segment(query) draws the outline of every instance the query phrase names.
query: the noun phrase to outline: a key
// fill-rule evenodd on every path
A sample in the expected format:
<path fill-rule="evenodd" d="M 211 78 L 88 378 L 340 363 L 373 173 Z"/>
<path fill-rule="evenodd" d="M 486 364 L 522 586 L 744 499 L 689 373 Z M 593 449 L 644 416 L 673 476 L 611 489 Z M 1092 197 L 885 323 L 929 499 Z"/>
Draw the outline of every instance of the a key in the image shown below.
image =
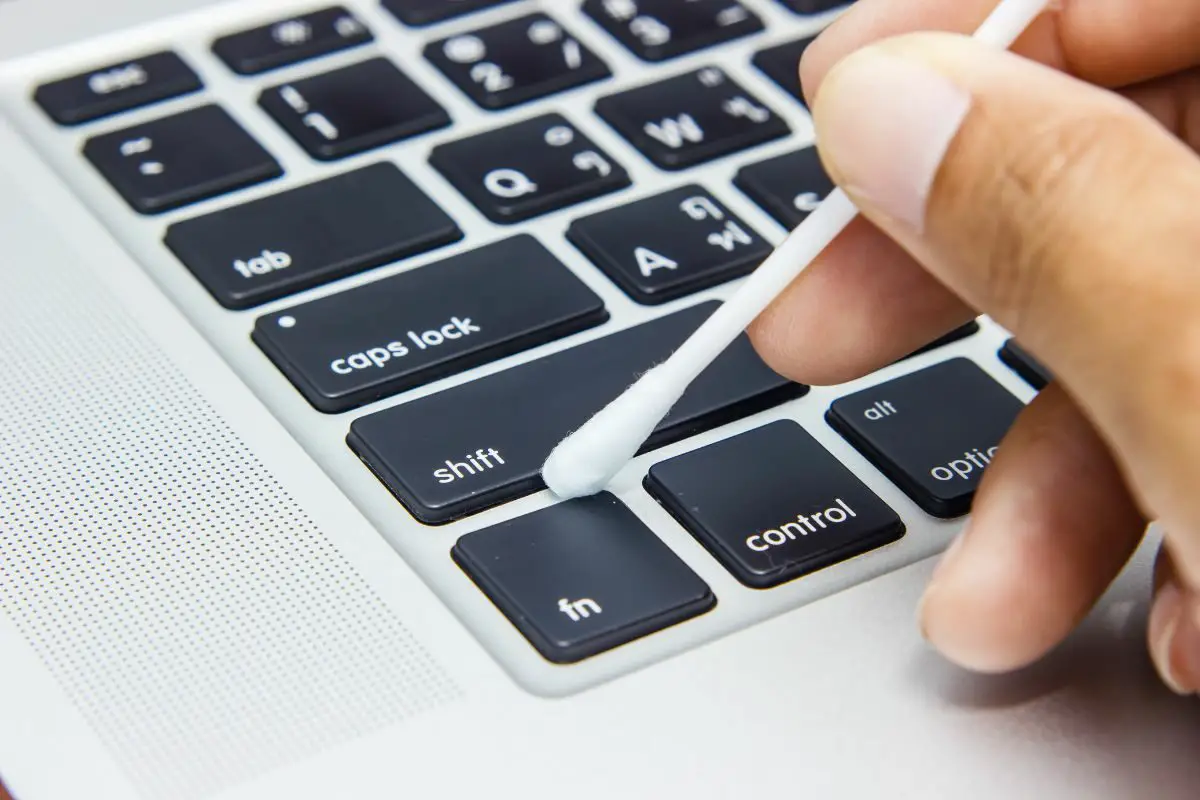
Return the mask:
<path fill-rule="evenodd" d="M 258 319 L 252 337 L 313 405 L 324 412 L 339 412 L 519 352 L 602 323 L 609 318 L 603 302 L 534 238 L 525 234 Z"/>
<path fill-rule="evenodd" d="M 807 101 L 803 93 L 799 75 L 799 65 L 805 51 L 815 40 L 815 36 L 767 48 L 755 54 L 752 59 L 752 63 L 776 84 L 807 108 Z"/>
<path fill-rule="evenodd" d="M 638 376 L 670 355 L 720 304 L 709 302 L 359 419 L 352 424 L 347 443 L 417 519 L 433 525 L 448 522 L 543 489 L 540 469 L 555 445 L 628 387 Z M 644 452 L 803 395 L 807 388 L 781 378 L 761 361 L 744 334 L 697 379 L 644 445 Z"/>
<path fill-rule="evenodd" d="M 582 8 L 606 31 L 643 60 L 659 62 L 762 31 L 762 20 L 737 0 L 690 0 L 684 3 L 677 0 L 586 0 Z"/>
<path fill-rule="evenodd" d="M 245 75 L 252 75 L 364 44 L 374 40 L 370 30 L 356 17 L 341 6 L 335 6 L 219 38 L 213 44 L 213 51 L 235 72 Z"/>
<path fill-rule="evenodd" d="M 755 588 L 769 588 L 900 540 L 906 528 L 897 514 L 799 425 L 789 420 L 776 422 L 653 466 L 645 481 L 646 489 L 742 583 Z"/>
<path fill-rule="evenodd" d="M 560 114 L 547 114 L 536 118 L 436 147 L 431 154 L 431 164 L 441 172 L 491 220 L 500 223 L 514 223 L 627 187 L 631 183 L 625 170 Z"/>
<path fill-rule="evenodd" d="M 452 550 L 452 557 L 496 606 L 547 660 L 557 663 L 577 662 L 687 620 L 715 607 L 716 599 L 710 588 L 637 517 L 612 494 L 603 494 L 554 506 L 461 537 Z"/>
<path fill-rule="evenodd" d="M 65 126 L 77 125 L 199 91 L 204 87 L 194 71 L 175 53 L 166 51 L 149 54 L 144 57 L 106 66 L 93 71 L 72 76 L 39 86 L 34 92 L 34 99 L 55 122 Z"/>
<path fill-rule="evenodd" d="M 798 14 L 809 15 L 819 14 L 850 5 L 855 0 L 777 0 L 783 5 Z"/>
<path fill-rule="evenodd" d="M 946 519 L 967 514 L 981 476 L 995 456 L 1000 443 L 1024 405 L 970 360 L 954 359 L 834 401 L 827 415 L 829 423 L 929 514 Z"/>
<path fill-rule="evenodd" d="M 479 106 L 492 110 L 503 109 L 609 77 L 611 73 L 606 65 L 559 23 L 545 14 L 535 13 L 496 25 L 433 42 L 425 48 L 426 57 Z"/>
<path fill-rule="evenodd" d="M 270 88 L 262 93 L 258 102 L 312 157 L 321 160 L 334 160 L 448 126 L 451 120 L 447 112 L 423 90 L 385 58 L 380 57 L 305 79 Z"/>
<path fill-rule="evenodd" d="M 383 0 L 383 6 L 387 9 L 403 23 L 415 27 L 428 25 L 472 12 L 512 2 L 515 0 Z"/>
<path fill-rule="evenodd" d="M 1009 339 L 1003 346 L 999 353 L 1000 359 L 1036 390 L 1042 390 L 1054 380 L 1053 374 L 1024 348 L 1013 339 Z"/>
<path fill-rule="evenodd" d="M 134 209 L 143 214 L 160 213 L 283 175 L 279 163 L 221 108 L 213 104 L 89 139 L 83 149 L 84 155 Z"/>
<path fill-rule="evenodd" d="M 690 185 L 578 220 L 568 229 L 568 239 L 634 299 L 643 304 L 659 304 L 744 275 L 756 268 L 772 251 L 771 244 L 698 185 Z"/>
<path fill-rule="evenodd" d="M 380 163 L 173 225 L 168 230 L 164 241 L 221 305 L 233 309 L 247 308 L 363 270 L 424 252 L 463 238 L 458 226 L 392 163 Z"/>
<path fill-rule="evenodd" d="M 783 137 L 791 133 L 788 124 L 718 68 L 707 67 L 656 83 L 602 98 L 596 104 L 596 112 L 658 167 L 668 170 L 680 170 Z"/>
<path fill-rule="evenodd" d="M 834 189 L 834 184 L 825 171 L 815 148 L 807 148 L 744 167 L 736 174 L 734 184 L 756 203 L 765 209 L 783 226 L 790 229 L 797 227 L 814 211 Z"/>

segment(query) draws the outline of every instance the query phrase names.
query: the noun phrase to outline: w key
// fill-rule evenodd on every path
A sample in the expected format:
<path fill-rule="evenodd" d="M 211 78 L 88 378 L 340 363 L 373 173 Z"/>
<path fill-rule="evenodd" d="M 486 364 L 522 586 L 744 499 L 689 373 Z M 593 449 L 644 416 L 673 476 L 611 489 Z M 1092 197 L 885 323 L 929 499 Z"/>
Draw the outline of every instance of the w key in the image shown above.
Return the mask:
<path fill-rule="evenodd" d="M 791 132 L 787 123 L 718 68 L 708 67 L 656 83 L 602 98 L 595 105 L 597 113 L 661 169 L 680 170 L 786 136 Z"/>
<path fill-rule="evenodd" d="M 770 244 L 699 186 L 691 185 L 581 219 L 568 229 L 568 239 L 634 299 L 644 304 L 659 304 L 744 275 L 756 268 L 772 250 Z"/>
<path fill-rule="evenodd" d="M 626 172 L 561 115 L 548 114 L 510 126 L 439 146 L 432 152 L 431 163 L 441 172 L 491 220 L 501 223 L 513 223 L 626 187 L 631 183 Z"/>

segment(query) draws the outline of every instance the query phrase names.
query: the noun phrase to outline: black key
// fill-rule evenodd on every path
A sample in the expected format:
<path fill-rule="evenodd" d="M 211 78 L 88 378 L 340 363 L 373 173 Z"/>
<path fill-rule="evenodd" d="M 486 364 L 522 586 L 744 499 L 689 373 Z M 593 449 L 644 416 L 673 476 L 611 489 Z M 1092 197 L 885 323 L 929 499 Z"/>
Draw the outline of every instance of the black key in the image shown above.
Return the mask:
<path fill-rule="evenodd" d="M 531 236 L 523 235 L 258 319 L 252 337 L 315 407 L 328 413 L 345 410 L 483 364 L 605 322 L 608 317 L 603 301 Z"/>
<path fill-rule="evenodd" d="M 799 67 L 802 56 L 815 37 L 811 37 L 768 48 L 754 55 L 752 62 L 757 68 L 807 108 L 807 102 L 802 90 L 799 74 Z"/>
<path fill-rule="evenodd" d="M 827 414 L 827 421 L 927 512 L 937 517 L 950 518 L 967 513 L 981 476 L 1022 407 L 1022 403 L 970 360 L 954 359 L 835 401 Z"/>
<path fill-rule="evenodd" d="M 912 353 L 901 360 L 921 355 L 971 337 L 980 331 L 980 326 L 977 321 L 973 320 L 955 329 Z"/>
<path fill-rule="evenodd" d="M 493 7 L 512 2 L 514 0 L 383 0 L 383 5 L 403 23 L 412 26 L 423 26 L 487 8 Z"/>
<path fill-rule="evenodd" d="M 714 607 L 717 601 L 710 588 L 636 516 L 611 494 L 604 494 L 558 505 L 462 536 L 452 550 L 453 559 L 544 657 L 554 663 L 574 663 L 689 619 Z"/>
<path fill-rule="evenodd" d="M 586 0 L 582 8 L 611 35 L 642 59 L 651 62 L 659 62 L 762 31 L 763 24 L 760 18 L 736 0 L 691 0 L 687 3 L 676 0 Z"/>
<path fill-rule="evenodd" d="M 741 168 L 735 178 L 735 185 L 755 202 L 766 210 L 783 226 L 792 229 L 804 221 L 836 187 L 825 171 L 815 148 L 807 148 Z"/>
<path fill-rule="evenodd" d="M 810 15 L 823 13 L 852 4 L 853 0 L 779 0 L 780 3 L 799 14 Z"/>
<path fill-rule="evenodd" d="M 644 304 L 658 304 L 744 275 L 754 270 L 772 251 L 771 245 L 700 186 L 690 185 L 575 221 L 568 229 L 568 239 L 634 299 Z"/>
<path fill-rule="evenodd" d="M 543 489 L 540 470 L 555 445 L 623 391 L 638 376 L 670 355 L 720 304 L 709 302 L 435 394 L 358 419 L 352 424 L 347 443 L 419 520 L 432 524 L 445 523 Z M 744 334 L 695 382 L 642 448 L 645 452 L 802 395 L 807 388 L 782 379 L 761 361 Z"/>
<path fill-rule="evenodd" d="M 1042 390 L 1054 380 L 1053 374 L 1017 342 L 1013 339 L 1009 339 L 1003 346 L 999 354 L 1000 359 L 1036 390 Z"/>
<path fill-rule="evenodd" d="M 609 77 L 611 73 L 605 64 L 558 23 L 545 14 L 535 13 L 496 25 L 431 43 L 425 49 L 426 57 L 476 103 L 485 109 L 503 109 Z"/>
<path fill-rule="evenodd" d="M 199 76 L 174 52 L 160 52 L 59 80 L 39 86 L 34 93 L 35 100 L 52 119 L 64 126 L 78 125 L 165 100 L 200 91 L 203 87 Z"/>
<path fill-rule="evenodd" d="M 391 262 L 459 240 L 463 235 L 454 222 L 391 163 L 381 163 L 173 225 L 168 230 L 164 241 L 222 306 L 233 309 L 247 308 L 366 269 Z"/>
<path fill-rule="evenodd" d="M 602 98 L 596 104 L 596 112 L 658 167 L 669 170 L 683 169 L 786 136 L 791 132 L 788 125 L 719 69 L 708 67 L 660 82 Z"/>
<path fill-rule="evenodd" d="M 264 149 L 219 106 L 208 105 L 89 139 L 83 149 L 84 154 L 134 209 L 143 214 L 160 213 L 282 175 L 282 169 L 273 157 Z"/>
<path fill-rule="evenodd" d="M 513 223 L 619 190 L 631 185 L 627 172 L 560 114 L 547 114 L 536 118 L 436 147 L 431 154 L 431 164 L 441 172 L 491 220 L 500 223 Z"/>
<path fill-rule="evenodd" d="M 341 6 L 335 6 L 242 32 L 221 37 L 214 42 L 213 51 L 235 72 L 245 75 L 259 74 L 263 72 L 371 42 L 374 38 L 368 28 L 351 13 Z"/>
<path fill-rule="evenodd" d="M 416 84 L 385 58 L 380 57 L 313 77 L 267 89 L 260 95 L 259 103 L 314 159 L 333 160 L 448 126 L 451 120 L 447 112 Z"/>
<path fill-rule="evenodd" d="M 899 540 L 906 529 L 897 514 L 804 430 L 793 421 L 780 421 L 653 466 L 645 481 L 646 489 L 740 581 L 754 588 L 769 588 Z"/>

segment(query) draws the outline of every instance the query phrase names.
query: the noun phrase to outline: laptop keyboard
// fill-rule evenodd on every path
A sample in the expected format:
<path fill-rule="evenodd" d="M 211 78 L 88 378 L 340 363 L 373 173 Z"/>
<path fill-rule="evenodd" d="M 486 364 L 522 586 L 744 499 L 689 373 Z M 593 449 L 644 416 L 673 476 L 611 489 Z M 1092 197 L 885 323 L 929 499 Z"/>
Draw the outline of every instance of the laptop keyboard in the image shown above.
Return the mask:
<path fill-rule="evenodd" d="M 679 345 L 833 188 L 811 143 L 809 118 L 795 77 L 802 52 L 843 4 L 821 0 L 366 0 L 212 29 L 203 49 L 113 53 L 107 64 L 44 77 L 32 86 L 31 118 L 68 136 L 62 157 L 108 182 L 111 197 L 90 202 L 118 233 L 150 230 L 157 248 L 134 248 L 172 295 L 410 561 L 476 629 L 507 625 L 528 652 L 501 636 L 482 636 L 507 665 L 529 678 L 545 665 L 596 663 L 647 645 L 641 664 L 730 628 L 702 628 L 736 589 L 791 599 L 764 603 L 761 617 L 814 598 L 804 588 L 857 563 L 904 564 L 940 545 L 919 543 L 887 562 L 920 529 L 966 513 L 979 477 L 1020 406 L 1021 389 L 1040 389 L 1049 377 L 1012 341 L 1004 345 L 999 381 L 958 350 L 984 334 L 975 321 L 912 355 L 926 361 L 854 387 L 813 390 L 782 378 L 762 363 L 744 335 L 699 379 L 646 443 L 645 484 L 563 505 L 544 495 L 538 471 L 553 445 Z M 578 688 L 605 677 L 600 667 L 572 685 Z"/>

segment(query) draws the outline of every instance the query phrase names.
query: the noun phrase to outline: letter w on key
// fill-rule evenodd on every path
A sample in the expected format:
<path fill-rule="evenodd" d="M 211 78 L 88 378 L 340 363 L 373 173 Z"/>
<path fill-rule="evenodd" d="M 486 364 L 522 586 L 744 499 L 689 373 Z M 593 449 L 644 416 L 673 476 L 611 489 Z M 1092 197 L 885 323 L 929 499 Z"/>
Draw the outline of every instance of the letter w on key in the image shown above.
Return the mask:
<path fill-rule="evenodd" d="M 647 122 L 644 127 L 645 133 L 672 149 L 677 149 L 683 146 L 685 142 L 696 143 L 704 142 L 705 136 L 704 131 L 690 114 L 683 114 L 678 117 L 664 119 L 661 123 Z"/>

